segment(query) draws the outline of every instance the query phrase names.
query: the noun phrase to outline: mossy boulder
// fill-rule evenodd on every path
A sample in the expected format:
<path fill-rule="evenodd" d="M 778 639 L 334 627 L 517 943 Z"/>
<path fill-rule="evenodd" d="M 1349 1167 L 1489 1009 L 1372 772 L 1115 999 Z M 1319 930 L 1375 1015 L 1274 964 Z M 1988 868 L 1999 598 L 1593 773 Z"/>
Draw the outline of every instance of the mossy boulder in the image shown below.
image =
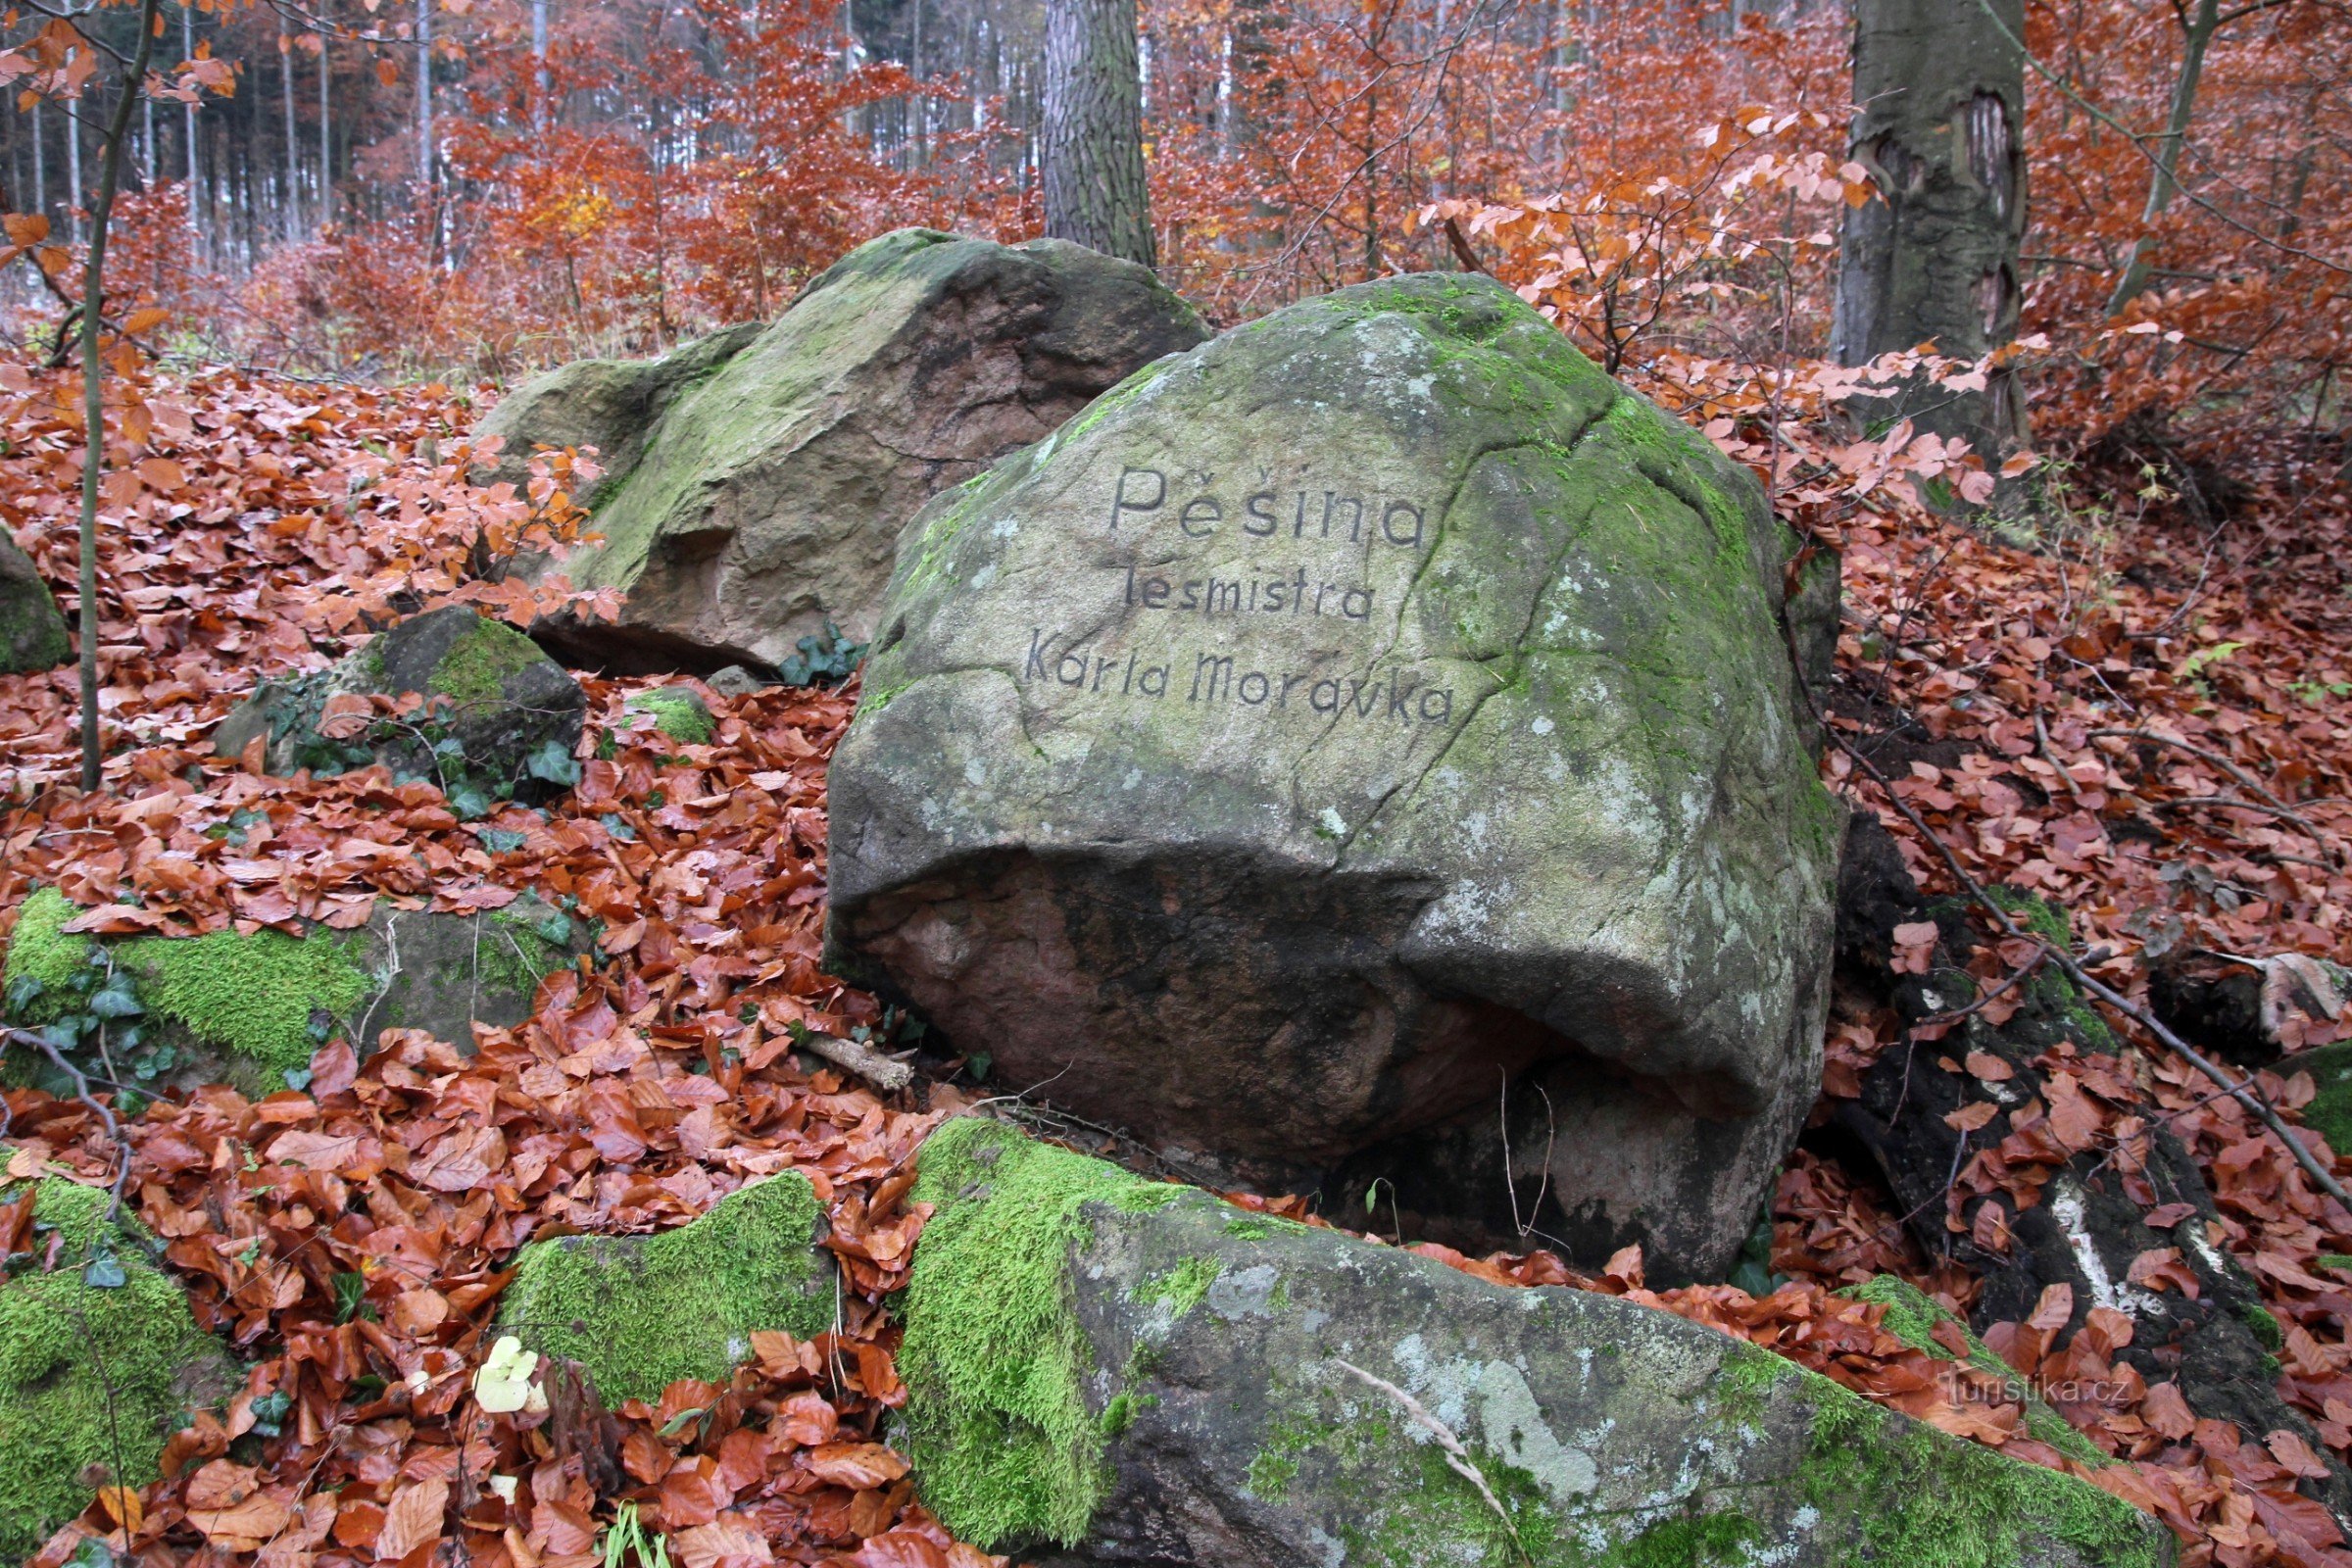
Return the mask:
<path fill-rule="evenodd" d="M 655 426 L 675 398 L 712 373 L 763 331 L 762 323 L 743 323 L 707 335 L 651 360 L 579 360 L 539 375 L 504 397 L 474 429 L 475 440 L 495 436 L 503 441 L 498 457 L 470 475 L 477 484 L 513 483 L 521 491 L 529 480 L 529 461 L 536 449 L 594 448 L 601 473 L 594 489 L 574 499 L 591 508 L 615 491 L 639 462 Z"/>
<path fill-rule="evenodd" d="M 29 673 L 53 668 L 70 661 L 73 651 L 67 627 L 53 596 L 31 561 L 4 529 L 0 527 L 0 674 Z"/>
<path fill-rule="evenodd" d="M 678 745 L 710 745 L 715 734 L 714 722 L 707 702 L 700 693 L 687 686 L 671 685 L 634 694 L 623 704 L 627 712 L 651 714 L 658 732 Z"/>
<path fill-rule="evenodd" d="M 2352 1152 L 2352 1042 L 2344 1042 L 2290 1054 L 2279 1059 L 2272 1069 L 2283 1078 L 2299 1072 L 2310 1074 L 2316 1089 L 2315 1097 L 2299 1113 L 2304 1124 L 2320 1132 L 2331 1150 L 2339 1153 Z"/>
<path fill-rule="evenodd" d="M 2164 1526 L 2082 1481 L 2014 1461 L 1885 1408 L 1744 1342 L 1622 1298 L 1559 1289 L 1503 1290 L 1411 1253 L 1244 1212 L 1196 1190 L 1150 1182 L 973 1118 L 936 1132 L 919 1152 L 916 1198 L 935 1204 L 903 1297 L 904 1445 L 923 1500 L 959 1538 L 1063 1568 L 1286 1568 L 1322 1562 L 1506 1568 L 1648 1568 L 1665 1564 L 1904 1565 L 1908 1568 L 2156 1568 L 2175 1559 Z"/>
<path fill-rule="evenodd" d="M 530 1244 L 518 1253 L 500 1309 L 500 1328 L 540 1352 L 583 1364 L 605 1400 L 656 1399 L 671 1382 L 688 1378 L 723 1383 L 752 1353 L 750 1336 L 757 1331 L 783 1331 L 806 1341 L 832 1326 L 837 1306 L 834 1264 L 819 1246 L 826 1222 L 808 1178 L 789 1171 L 738 1190 L 687 1226 L 654 1236 L 567 1236 Z"/>
<path fill-rule="evenodd" d="M 1663 1280 L 1726 1267 L 1818 1088 L 1840 809 L 1816 777 L 1781 618 L 1794 542 L 1752 477 L 1696 433 L 1612 381 L 1514 294 L 1488 278 L 1425 273 L 1348 289 L 1291 307 L 1141 371 L 1050 438 L 930 505 L 906 530 L 866 668 L 863 702 L 832 766 L 828 966 L 913 1005 L 954 1042 L 989 1051 L 1004 1079 L 1259 1183 L 1315 1182 L 1348 1157 L 1382 1149 L 1390 1179 L 1459 1176 L 1410 1138 L 1461 1115 L 1493 1130 L 1498 1093 L 1555 1113 L 1551 1164 L 1512 1175 L 1557 1208 L 1536 1222 L 1593 1261 L 1638 1239 Z M 1507 1209 L 1501 1167 L 1406 1197 L 1433 1213 L 1465 1199 Z"/>
<path fill-rule="evenodd" d="M 155 1479 L 164 1441 L 190 1408 L 215 1406 L 234 1392 L 240 1379 L 221 1343 L 198 1329 L 181 1289 L 154 1265 L 152 1240 L 126 1219 L 108 1224 L 109 1192 L 49 1179 L 35 1186 L 30 1251 L 9 1256 L 9 1277 L 0 1286 L 0 1562 L 20 1562 L 86 1506 L 96 1484 L 142 1486 Z M 0 1203 L 19 1200 L 24 1188 L 0 1189 Z M 48 1267 L 53 1237 L 58 1243 L 54 1267 Z"/>
<path fill-rule="evenodd" d="M 435 781 L 467 815 L 483 814 L 498 801 L 543 802 L 563 793 L 578 778 L 572 755 L 583 727 L 587 697 L 577 682 L 521 632 L 461 605 L 408 618 L 329 669 L 287 680 L 265 682 L 220 723 L 214 739 L 217 755 L 239 758 L 259 739 L 269 772 L 329 774 L 381 761 L 399 776 Z M 370 719 L 353 734 L 326 733 L 337 725 L 324 711 L 331 699 L 343 694 L 416 696 L 421 705 L 407 717 Z"/>
<path fill-rule="evenodd" d="M 625 596 L 618 624 L 555 617 L 534 630 L 571 657 L 612 669 L 646 671 L 742 662 L 774 669 L 829 621 L 864 641 L 902 525 L 937 490 L 963 480 L 1005 452 L 1040 438 L 1137 367 L 1205 337 L 1199 318 L 1146 269 L 1054 239 L 1013 247 L 907 228 L 866 243 L 815 279 L 778 320 L 667 404 L 624 476 L 602 494 L 592 527 L 603 541 L 574 551 L 562 567 L 578 586 L 618 588 Z"/>
<path fill-rule="evenodd" d="M 299 937 L 268 929 L 245 935 L 229 929 L 192 937 L 93 937 L 64 929 L 82 912 L 51 888 L 33 891 L 20 911 L 0 976 L 0 1016 L 20 1026 L 64 1030 L 75 1064 L 149 1093 L 225 1082 L 254 1097 L 279 1090 L 328 1039 L 344 1035 L 365 1053 L 386 1028 L 420 1029 L 470 1053 L 473 1023 L 509 1027 L 528 1017 L 539 980 L 590 949 L 584 925 L 530 894 L 495 912 L 449 914 L 378 905 L 365 927 L 347 933 L 317 925 Z M 54 1068 L 19 1065 L 39 1082 Z"/>

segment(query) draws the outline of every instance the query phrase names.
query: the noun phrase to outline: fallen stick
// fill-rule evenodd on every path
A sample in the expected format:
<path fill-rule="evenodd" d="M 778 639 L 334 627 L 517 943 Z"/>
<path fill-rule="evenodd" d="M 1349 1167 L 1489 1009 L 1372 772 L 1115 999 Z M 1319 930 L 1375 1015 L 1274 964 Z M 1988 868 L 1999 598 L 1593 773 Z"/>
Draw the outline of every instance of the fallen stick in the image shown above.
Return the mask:
<path fill-rule="evenodd" d="M 912 1066 L 886 1055 L 867 1043 L 808 1030 L 795 1043 L 826 1060 L 855 1074 L 881 1090 L 892 1093 L 906 1089 L 914 1079 Z"/>

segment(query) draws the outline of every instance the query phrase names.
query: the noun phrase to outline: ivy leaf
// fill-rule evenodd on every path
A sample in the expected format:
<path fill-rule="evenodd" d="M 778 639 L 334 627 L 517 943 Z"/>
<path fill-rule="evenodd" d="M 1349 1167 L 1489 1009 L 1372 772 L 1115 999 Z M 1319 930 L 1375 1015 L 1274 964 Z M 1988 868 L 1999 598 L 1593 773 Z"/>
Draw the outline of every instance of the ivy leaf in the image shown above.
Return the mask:
<path fill-rule="evenodd" d="M 576 787 L 582 775 L 579 763 L 560 741 L 550 739 L 525 759 L 525 770 L 533 777 L 564 788 Z"/>
<path fill-rule="evenodd" d="M 127 1275 L 122 1264 L 112 1253 L 101 1251 L 92 1256 L 82 1270 L 83 1284 L 96 1289 L 120 1289 L 127 1284 Z"/>

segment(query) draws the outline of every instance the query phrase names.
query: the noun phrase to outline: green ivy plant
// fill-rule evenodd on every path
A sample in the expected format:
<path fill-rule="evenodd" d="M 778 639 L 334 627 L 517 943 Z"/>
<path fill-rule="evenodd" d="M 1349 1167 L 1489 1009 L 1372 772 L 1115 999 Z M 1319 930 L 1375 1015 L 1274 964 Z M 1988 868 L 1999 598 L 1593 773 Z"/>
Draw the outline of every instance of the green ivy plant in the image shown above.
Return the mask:
<path fill-rule="evenodd" d="M 828 617 L 821 632 L 798 639 L 799 653 L 778 665 L 780 683 L 787 686 L 837 685 L 853 674 L 865 655 L 867 644 L 846 640 L 834 622 Z"/>

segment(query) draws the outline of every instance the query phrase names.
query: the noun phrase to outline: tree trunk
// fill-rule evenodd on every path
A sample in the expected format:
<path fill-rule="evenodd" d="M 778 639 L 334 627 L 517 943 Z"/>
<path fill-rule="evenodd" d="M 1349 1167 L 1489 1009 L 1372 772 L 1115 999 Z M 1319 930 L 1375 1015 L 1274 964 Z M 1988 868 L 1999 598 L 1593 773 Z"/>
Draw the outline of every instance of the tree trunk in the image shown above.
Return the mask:
<path fill-rule="evenodd" d="M 1045 109 L 1041 155 L 1046 233 L 1147 266 L 1154 266 L 1155 253 L 1144 161 L 1135 0 L 1049 0 L 1045 56 Z"/>
<path fill-rule="evenodd" d="M 284 153 L 285 201 L 283 217 L 285 237 L 291 243 L 300 238 L 302 205 L 293 65 L 294 37 L 289 32 L 280 34 L 279 41 L 285 144 Z"/>
<path fill-rule="evenodd" d="M 1861 106 L 1850 129 L 1849 156 L 1871 170 L 1883 198 L 1845 213 L 1833 351 L 1848 367 L 1922 344 L 1953 360 L 1975 360 L 2014 337 L 2019 314 L 2018 252 L 2025 225 L 2023 0 L 1857 0 L 1853 98 Z M 1991 463 L 2025 435 L 2023 398 L 2009 373 L 1999 372 L 1982 394 L 1917 385 L 1896 396 L 1893 410 L 1929 431 L 1966 439 Z"/>
<path fill-rule="evenodd" d="M 2218 0 L 2199 0 L 2193 17 L 2184 11 L 2179 13 L 2183 28 L 2183 57 L 2169 108 L 2166 132 L 2160 143 L 2142 220 L 2142 227 L 2109 302 L 2109 315 L 2119 315 L 2152 280 L 2156 241 L 2153 230 L 2178 192 L 2179 162 L 2189 126 L 2209 46 L 2221 23 Z"/>

